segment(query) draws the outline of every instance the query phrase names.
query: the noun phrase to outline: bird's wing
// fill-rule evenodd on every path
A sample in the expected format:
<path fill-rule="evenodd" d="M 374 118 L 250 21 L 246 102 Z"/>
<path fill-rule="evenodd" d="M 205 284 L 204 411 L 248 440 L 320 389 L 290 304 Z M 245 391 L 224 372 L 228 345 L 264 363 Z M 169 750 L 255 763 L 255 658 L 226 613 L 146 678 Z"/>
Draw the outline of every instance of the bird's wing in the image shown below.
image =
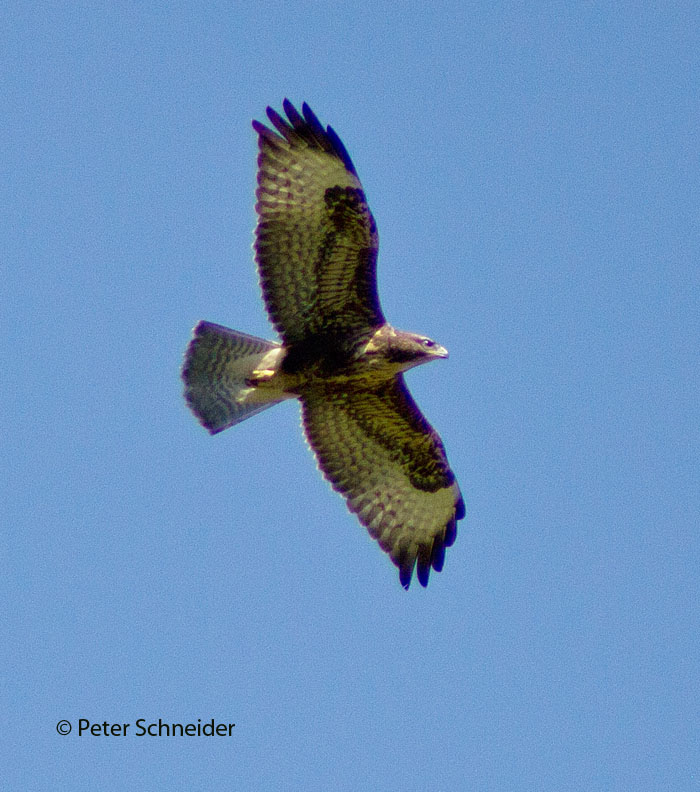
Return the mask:
<path fill-rule="evenodd" d="M 301 114 L 286 99 L 283 105 L 287 120 L 270 108 L 266 112 L 275 131 L 254 120 L 253 125 L 259 137 L 256 240 L 255 249 L 265 303 L 272 322 L 286 344 L 291 345 L 317 334 L 349 334 L 384 324 L 376 288 L 377 230 L 360 182 L 346 149 L 331 127 L 324 129 L 309 107 L 304 103 Z"/>
<path fill-rule="evenodd" d="M 419 410 L 400 375 L 375 392 L 354 392 L 318 389 L 302 394 L 303 422 L 307 439 L 317 458 L 322 472 L 336 490 L 346 498 L 350 510 L 354 512 L 398 568 L 402 585 L 408 588 L 416 562 L 419 583 L 427 585 L 430 568 L 440 571 L 443 567 L 445 548 L 453 544 L 456 536 L 456 521 L 464 516 L 464 505 L 458 485 L 448 463 L 442 442 Z"/>

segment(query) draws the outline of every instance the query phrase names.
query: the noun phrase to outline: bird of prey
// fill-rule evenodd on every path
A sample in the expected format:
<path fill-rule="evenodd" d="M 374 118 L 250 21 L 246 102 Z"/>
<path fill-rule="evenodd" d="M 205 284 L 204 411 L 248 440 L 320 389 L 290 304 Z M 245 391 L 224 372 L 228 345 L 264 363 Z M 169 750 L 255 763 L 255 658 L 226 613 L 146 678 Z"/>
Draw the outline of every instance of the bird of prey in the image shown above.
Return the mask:
<path fill-rule="evenodd" d="M 404 370 L 448 355 L 446 349 L 424 336 L 395 329 L 385 321 L 376 288 L 377 229 L 355 168 L 340 138 L 330 126 L 324 128 L 305 102 L 300 113 L 287 99 L 282 103 L 286 117 L 267 107 L 271 128 L 253 120 L 259 144 L 256 202 L 257 221 L 254 248 L 266 310 L 282 342 L 268 341 L 204 321 L 197 323 L 185 355 L 182 373 L 187 403 L 204 427 L 213 435 L 283 400 L 297 397 L 301 404 L 303 430 L 323 474 L 398 568 L 401 583 L 407 590 L 415 568 L 420 583 L 426 587 L 431 569 L 442 570 L 446 548 L 456 540 L 456 522 L 464 517 L 464 503 L 441 440 L 420 411 L 404 383 Z"/>

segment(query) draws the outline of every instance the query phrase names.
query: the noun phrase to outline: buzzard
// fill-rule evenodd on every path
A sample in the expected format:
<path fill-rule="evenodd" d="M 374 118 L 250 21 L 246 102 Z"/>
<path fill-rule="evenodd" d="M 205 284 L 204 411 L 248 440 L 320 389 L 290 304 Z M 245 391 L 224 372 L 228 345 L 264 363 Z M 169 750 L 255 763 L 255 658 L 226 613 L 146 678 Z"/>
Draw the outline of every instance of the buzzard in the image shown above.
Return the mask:
<path fill-rule="evenodd" d="M 267 115 L 273 129 L 253 120 L 259 143 L 256 206 L 255 252 L 266 309 L 282 343 L 275 343 L 204 321 L 198 322 L 187 349 L 182 372 L 187 403 L 207 431 L 215 434 L 287 398 L 300 399 L 303 429 L 323 474 L 399 569 L 400 582 L 407 590 L 415 567 L 419 582 L 426 587 L 431 569 L 442 570 L 446 550 L 456 539 L 456 522 L 464 517 L 464 504 L 440 438 L 422 414 L 404 384 L 404 370 L 448 355 L 444 348 L 425 336 L 397 330 L 386 322 L 379 303 L 376 284 L 377 229 L 356 170 L 341 140 L 330 126 L 325 129 L 305 102 L 301 113 L 286 99 L 283 104 L 286 119 L 268 106 Z"/>

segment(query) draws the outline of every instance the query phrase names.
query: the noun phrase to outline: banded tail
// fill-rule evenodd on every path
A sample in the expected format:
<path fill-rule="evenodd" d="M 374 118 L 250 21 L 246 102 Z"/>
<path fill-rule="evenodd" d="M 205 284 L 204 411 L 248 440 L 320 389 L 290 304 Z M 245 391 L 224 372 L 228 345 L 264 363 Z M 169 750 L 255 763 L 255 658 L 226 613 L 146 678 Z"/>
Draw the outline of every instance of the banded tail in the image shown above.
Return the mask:
<path fill-rule="evenodd" d="M 212 434 L 222 431 L 287 398 L 252 387 L 245 381 L 270 351 L 281 349 L 279 344 L 201 320 L 194 329 L 192 338 L 186 350 L 182 373 L 182 378 L 185 384 L 185 397 L 189 407 L 203 426 Z"/>

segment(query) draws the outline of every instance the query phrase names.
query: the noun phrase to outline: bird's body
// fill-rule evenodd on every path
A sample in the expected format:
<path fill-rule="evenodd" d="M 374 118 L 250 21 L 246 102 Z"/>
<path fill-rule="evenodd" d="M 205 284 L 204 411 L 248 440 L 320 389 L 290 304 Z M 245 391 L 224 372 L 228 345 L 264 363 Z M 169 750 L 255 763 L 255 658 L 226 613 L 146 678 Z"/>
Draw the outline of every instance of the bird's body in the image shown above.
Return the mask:
<path fill-rule="evenodd" d="M 268 314 L 283 340 L 277 344 L 207 322 L 198 323 L 183 366 L 186 398 L 193 412 L 210 432 L 215 433 L 287 398 L 301 400 L 304 431 L 324 474 L 396 564 L 406 589 L 417 563 L 419 581 L 426 586 L 430 567 L 441 570 L 445 548 L 455 542 L 456 522 L 464 516 L 464 504 L 440 440 L 407 391 L 401 372 L 433 359 L 448 357 L 445 349 L 424 336 L 393 329 L 383 317 L 376 291 L 375 271 L 378 242 L 376 227 L 348 152 L 329 126 L 325 131 L 307 105 L 303 105 L 303 116 L 285 99 L 286 120 L 268 107 L 268 115 L 279 134 L 254 121 L 260 144 L 257 201 L 256 255 Z"/>

